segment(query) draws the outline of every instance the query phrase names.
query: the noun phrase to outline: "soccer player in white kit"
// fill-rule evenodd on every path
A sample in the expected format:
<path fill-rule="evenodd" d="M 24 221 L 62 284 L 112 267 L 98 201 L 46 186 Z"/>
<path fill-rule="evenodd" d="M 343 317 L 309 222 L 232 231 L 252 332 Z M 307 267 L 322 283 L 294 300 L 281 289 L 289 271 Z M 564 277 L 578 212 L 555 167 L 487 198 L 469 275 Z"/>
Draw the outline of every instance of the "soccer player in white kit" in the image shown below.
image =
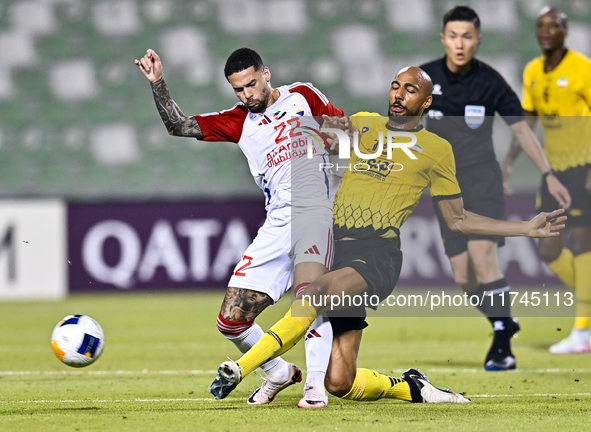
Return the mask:
<path fill-rule="evenodd" d="M 274 304 L 293 285 L 295 295 L 328 270 L 332 262 L 334 248 L 332 232 L 333 219 L 332 208 L 337 182 L 330 172 L 318 167 L 327 166 L 328 150 L 321 140 L 308 139 L 309 134 L 319 138 L 318 125 L 313 116 L 344 116 L 344 112 L 331 104 L 324 95 L 307 82 L 274 88 L 270 84 L 271 73 L 256 52 L 247 48 L 241 48 L 230 54 L 223 72 L 240 101 L 229 110 L 187 117 L 172 99 L 163 78 L 161 60 L 151 48 L 142 59 L 134 61 L 150 82 L 158 111 L 169 133 L 176 136 L 194 137 L 200 140 L 237 143 L 246 157 L 253 177 L 266 196 L 266 220 L 233 272 L 217 320 L 218 330 L 244 354 L 265 334 L 254 320 L 268 306 Z M 306 337 L 307 378 L 303 397 L 297 405 L 302 408 L 324 408 L 328 401 L 323 385 L 332 343 L 332 329 L 328 320 L 321 316 L 316 320 Z M 272 402 L 278 392 L 302 379 L 302 372 L 298 367 L 278 357 L 261 365 L 267 376 L 248 399 L 248 404 L 266 404 Z M 223 387 L 216 388 L 215 380 L 211 391 L 218 399 L 225 397 Z"/>

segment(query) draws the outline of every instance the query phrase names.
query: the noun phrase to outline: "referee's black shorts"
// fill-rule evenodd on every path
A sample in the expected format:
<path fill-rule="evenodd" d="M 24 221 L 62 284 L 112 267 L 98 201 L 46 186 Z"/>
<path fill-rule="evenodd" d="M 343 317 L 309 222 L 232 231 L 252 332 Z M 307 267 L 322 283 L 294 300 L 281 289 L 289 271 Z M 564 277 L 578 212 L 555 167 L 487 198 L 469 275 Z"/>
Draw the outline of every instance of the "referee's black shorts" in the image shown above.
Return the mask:
<path fill-rule="evenodd" d="M 591 198 L 585 187 L 588 173 L 591 165 L 587 164 L 565 170 L 555 172 L 556 177 L 567 189 L 571 197 L 572 203 L 566 214 L 568 218 L 566 222 L 569 227 L 591 227 Z M 553 196 L 549 193 L 546 180 L 543 177 L 536 200 L 536 207 L 538 211 L 549 212 L 561 208 Z"/>
<path fill-rule="evenodd" d="M 334 262 L 331 271 L 351 267 L 361 275 L 368 285 L 367 298 L 376 295 L 381 302 L 391 294 L 398 280 L 402 264 L 402 253 L 400 249 L 398 239 L 370 238 L 366 239 L 336 241 Z M 375 310 L 377 308 L 368 303 L 367 305 L 354 306 L 350 308 L 334 311 L 327 313 L 335 335 L 352 330 L 361 330 L 367 327 L 366 317 L 367 315 L 365 307 L 370 307 Z"/>
<path fill-rule="evenodd" d="M 465 210 L 487 217 L 503 220 L 506 218 L 501 168 L 495 159 L 489 162 L 458 170 L 456 176 L 460 186 Z M 505 237 L 478 235 L 468 235 L 452 232 L 445 222 L 439 209 L 435 202 L 435 211 L 438 219 L 441 235 L 444 242 L 445 252 L 448 257 L 453 257 L 467 251 L 468 240 L 489 240 L 495 242 L 500 246 L 505 245 Z"/>

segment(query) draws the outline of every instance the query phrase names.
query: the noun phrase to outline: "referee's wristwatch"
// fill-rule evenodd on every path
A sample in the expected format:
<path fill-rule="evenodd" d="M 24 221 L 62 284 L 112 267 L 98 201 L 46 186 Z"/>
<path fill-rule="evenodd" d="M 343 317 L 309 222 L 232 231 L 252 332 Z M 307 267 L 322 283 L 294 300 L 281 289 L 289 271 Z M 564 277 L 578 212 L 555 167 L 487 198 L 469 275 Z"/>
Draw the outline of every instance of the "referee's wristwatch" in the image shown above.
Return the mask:
<path fill-rule="evenodd" d="M 554 176 L 555 176 L 555 172 L 551 167 L 547 172 L 543 173 L 543 178 L 546 179 L 547 179 L 547 177 L 551 175 Z"/>

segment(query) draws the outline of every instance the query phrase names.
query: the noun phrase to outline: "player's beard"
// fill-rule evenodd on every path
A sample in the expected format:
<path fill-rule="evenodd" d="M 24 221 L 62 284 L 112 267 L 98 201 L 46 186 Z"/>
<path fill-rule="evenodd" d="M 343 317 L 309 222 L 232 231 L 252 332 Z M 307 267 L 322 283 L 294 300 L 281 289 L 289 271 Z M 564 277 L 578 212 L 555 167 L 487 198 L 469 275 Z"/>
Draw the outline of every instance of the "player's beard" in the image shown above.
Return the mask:
<path fill-rule="evenodd" d="M 419 112 L 419 109 L 413 110 L 409 110 L 406 106 L 405 108 L 406 110 L 405 115 L 401 116 L 393 115 L 390 112 L 390 108 L 393 106 L 389 104 L 388 109 L 388 114 L 389 118 L 393 123 L 400 124 L 404 124 L 409 122 L 412 118 L 417 116 Z"/>
<path fill-rule="evenodd" d="M 265 86 L 261 92 L 261 97 L 258 103 L 257 103 L 253 106 L 249 108 L 248 108 L 250 112 L 255 113 L 260 113 L 265 111 L 268 105 L 269 100 L 271 96 L 271 91 L 268 86 Z"/>

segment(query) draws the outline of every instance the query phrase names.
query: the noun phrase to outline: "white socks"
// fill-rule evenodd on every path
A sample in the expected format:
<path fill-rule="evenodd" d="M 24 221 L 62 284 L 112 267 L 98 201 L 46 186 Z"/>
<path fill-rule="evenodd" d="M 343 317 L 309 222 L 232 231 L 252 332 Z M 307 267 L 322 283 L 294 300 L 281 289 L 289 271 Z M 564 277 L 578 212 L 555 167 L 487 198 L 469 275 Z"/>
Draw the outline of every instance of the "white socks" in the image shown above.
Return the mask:
<path fill-rule="evenodd" d="M 324 386 L 324 381 L 326 372 L 330 358 L 333 336 L 332 327 L 328 318 L 324 315 L 319 315 L 306 333 L 305 340 L 306 363 L 307 369 L 306 384 L 315 385 L 321 393 L 325 393 Z"/>
<path fill-rule="evenodd" d="M 322 315 L 315 320 L 305 336 L 305 345 L 307 370 L 306 383 L 315 383 L 320 392 L 324 392 L 324 380 L 330 357 L 333 336 L 330 322 L 326 316 Z M 252 326 L 235 336 L 224 334 L 227 339 L 233 342 L 242 353 L 246 353 L 264 334 L 263 330 L 257 323 L 253 323 Z M 280 357 L 278 357 L 261 365 L 261 367 L 266 374 L 268 379 L 274 382 L 283 382 L 289 378 L 288 363 Z"/>

